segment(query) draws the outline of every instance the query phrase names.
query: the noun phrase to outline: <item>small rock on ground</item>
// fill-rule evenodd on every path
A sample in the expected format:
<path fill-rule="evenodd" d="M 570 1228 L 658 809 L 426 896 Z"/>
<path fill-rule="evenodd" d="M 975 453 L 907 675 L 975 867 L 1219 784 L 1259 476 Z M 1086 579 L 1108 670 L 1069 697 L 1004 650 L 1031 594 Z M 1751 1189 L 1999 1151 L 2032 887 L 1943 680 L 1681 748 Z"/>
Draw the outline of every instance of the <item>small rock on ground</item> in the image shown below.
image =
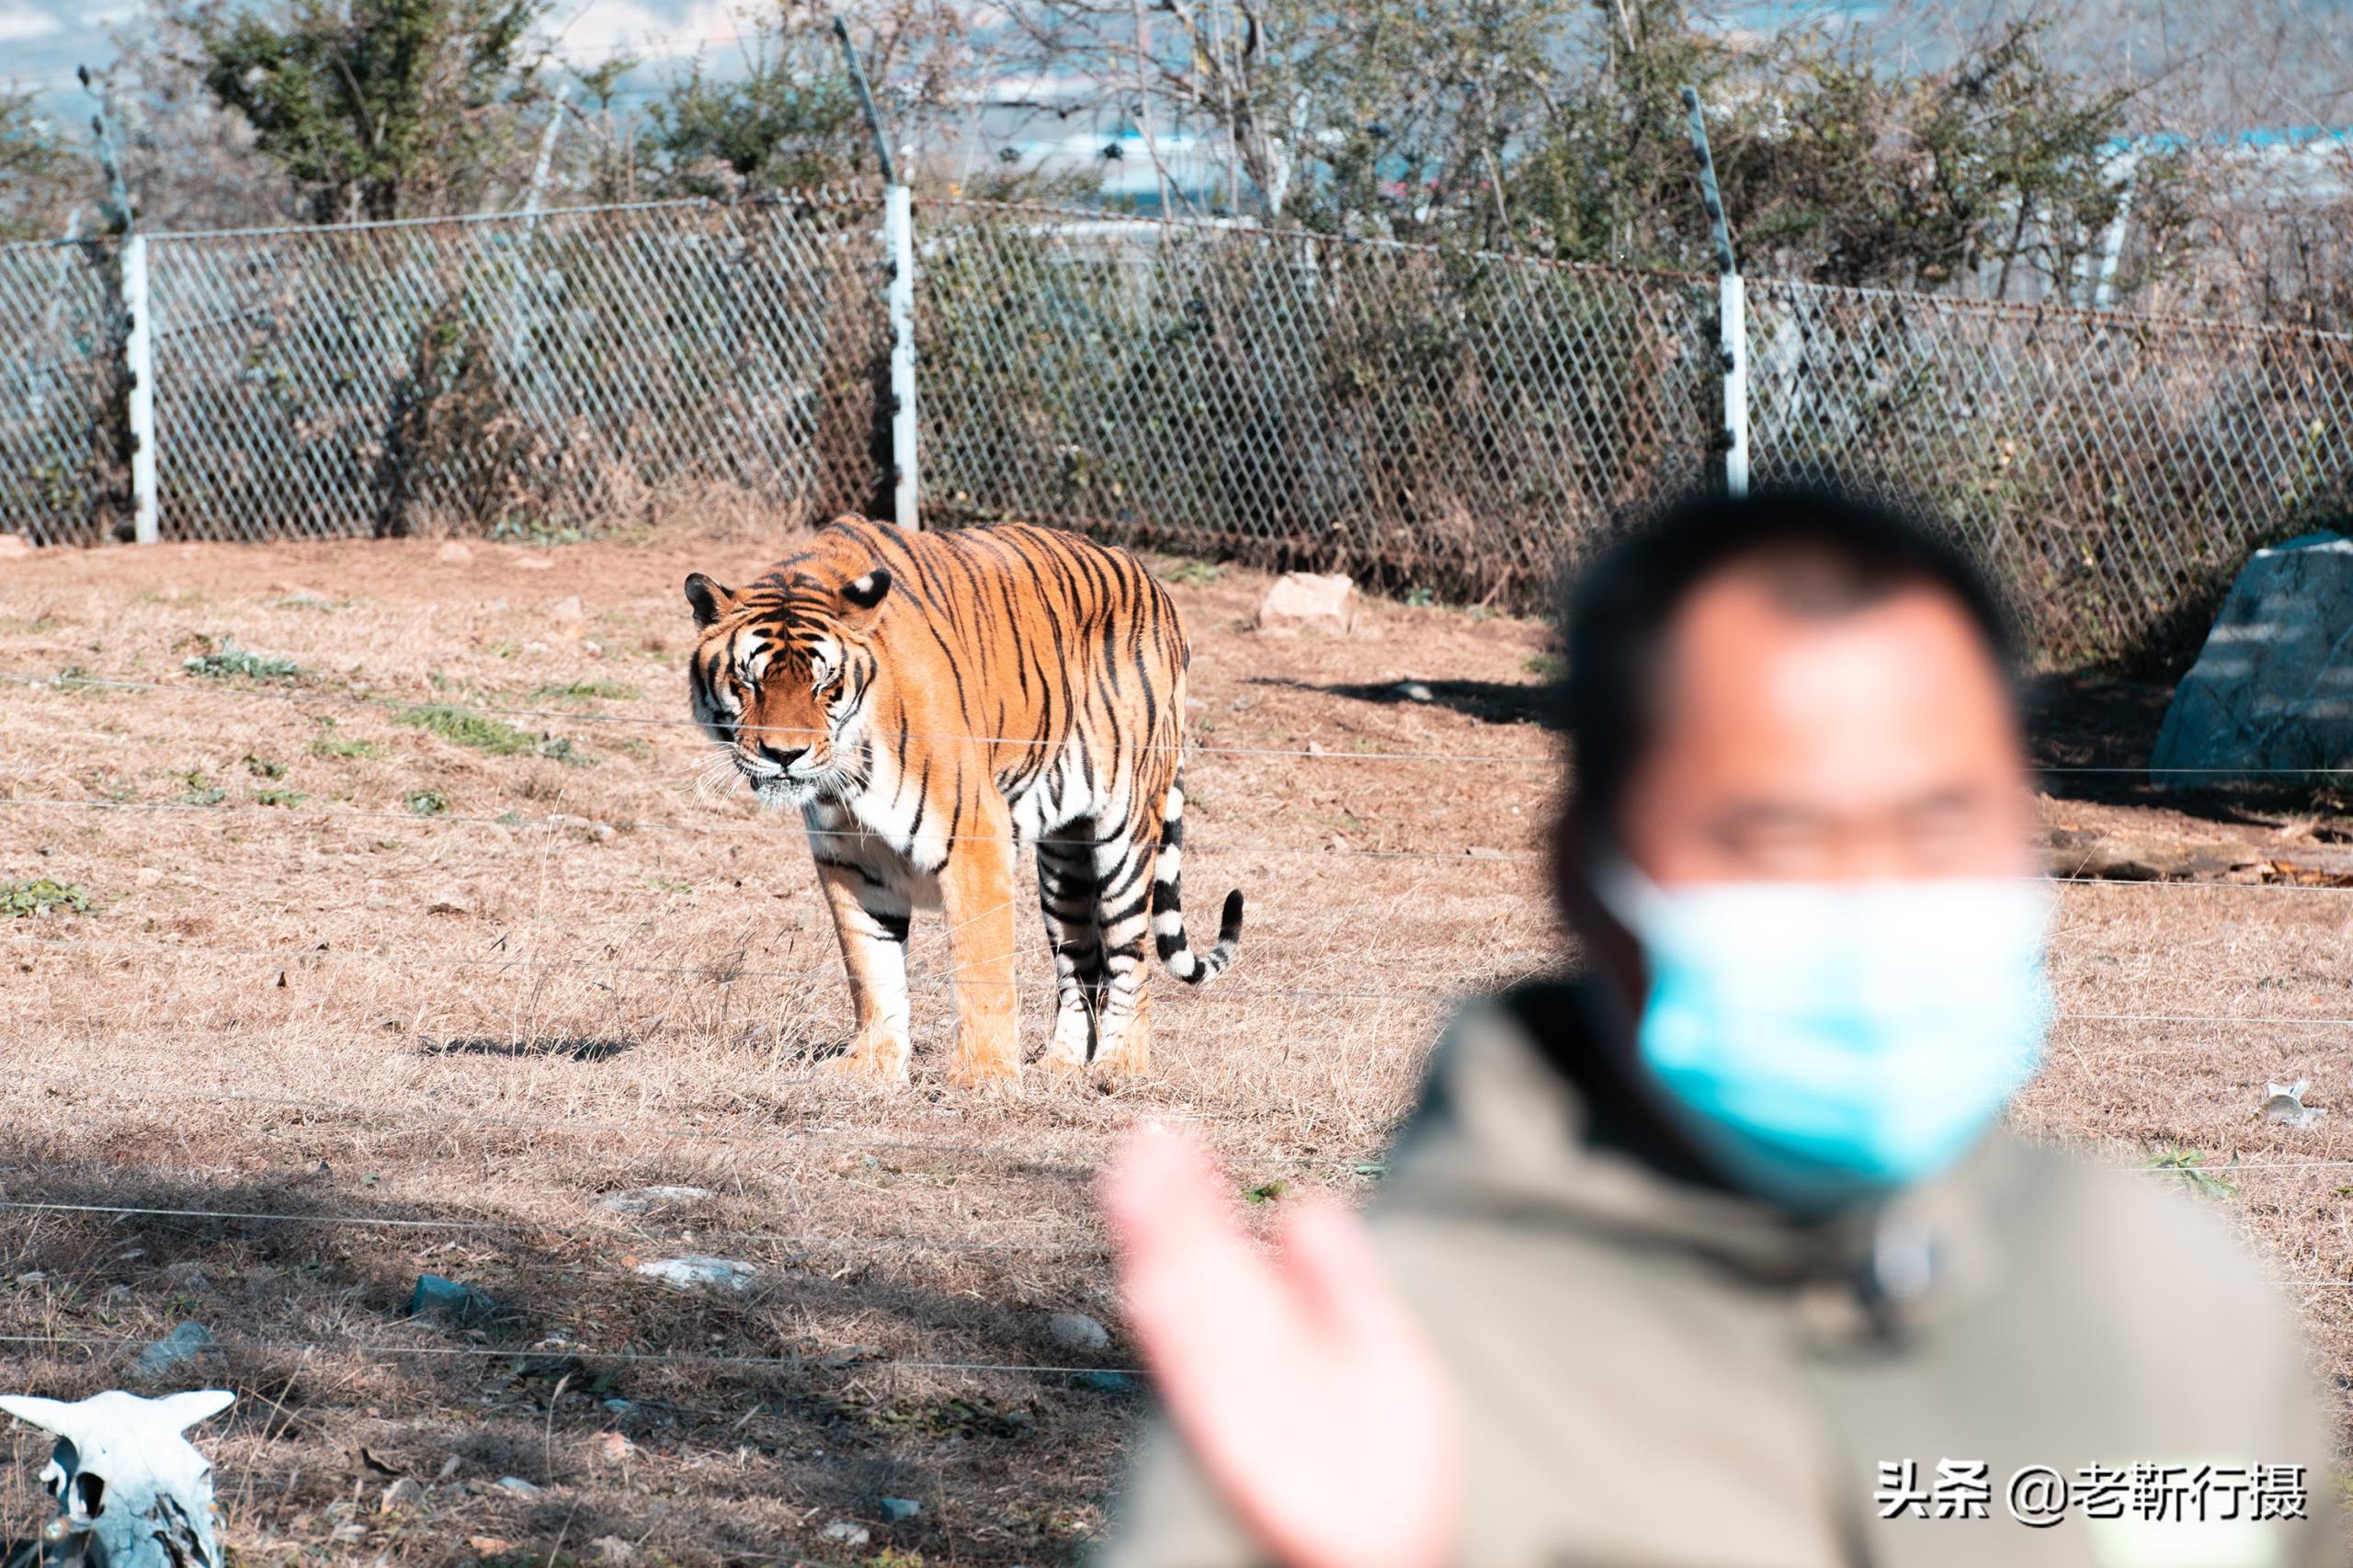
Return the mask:
<path fill-rule="evenodd" d="M 914 1518 L 922 1513 L 922 1505 L 915 1500 L 885 1496 L 879 1499 L 880 1511 L 887 1521 L 896 1523 Z"/>
<path fill-rule="evenodd" d="M 871 1539 L 870 1531 L 865 1527 L 846 1519 L 834 1519 L 820 1533 L 820 1539 L 848 1547 L 862 1547 L 868 1545 Z"/>
<path fill-rule="evenodd" d="M 1352 580 L 1346 575 L 1290 573 L 1278 579 L 1262 600 L 1256 621 L 1261 631 L 1290 631 L 1312 630 L 1346 634 L 1355 630 L 1359 606 Z"/>
<path fill-rule="evenodd" d="M 703 1256 L 688 1256 L 642 1262 L 636 1267 L 637 1274 L 683 1290 L 708 1289 L 739 1291 L 747 1289 L 756 1281 L 756 1270 L 749 1264 L 734 1260 Z"/>
<path fill-rule="evenodd" d="M 404 1315 L 411 1317 L 434 1317 L 461 1324 L 474 1324 L 497 1316 L 500 1308 L 493 1298 L 477 1289 L 438 1275 L 425 1274 L 416 1278 Z"/>
<path fill-rule="evenodd" d="M 218 1347 L 218 1340 L 204 1324 L 189 1321 L 181 1323 L 165 1338 L 149 1345 L 136 1359 L 133 1370 L 141 1376 L 154 1377 L 178 1369 Z"/>
<path fill-rule="evenodd" d="M 697 1202 L 710 1199 L 712 1195 L 709 1189 L 689 1186 L 652 1186 L 645 1187 L 609 1194 L 601 1199 L 602 1206 L 616 1212 L 631 1215 L 642 1215 L 663 1209 Z"/>
<path fill-rule="evenodd" d="M 1086 1314 L 1076 1312 L 1057 1312 L 1049 1317 L 1047 1325 L 1050 1335 L 1056 1344 L 1070 1350 L 1085 1352 L 1098 1352 L 1108 1347 L 1111 1339 L 1108 1332 L 1100 1322 Z"/>

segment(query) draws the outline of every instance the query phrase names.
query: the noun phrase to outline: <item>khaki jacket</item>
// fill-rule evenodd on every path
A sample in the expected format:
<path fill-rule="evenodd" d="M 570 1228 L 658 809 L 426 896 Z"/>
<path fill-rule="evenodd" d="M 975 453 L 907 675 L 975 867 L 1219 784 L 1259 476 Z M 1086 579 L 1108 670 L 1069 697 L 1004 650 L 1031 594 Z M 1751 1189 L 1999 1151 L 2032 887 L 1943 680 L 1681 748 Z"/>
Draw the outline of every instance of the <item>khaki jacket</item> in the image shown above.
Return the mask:
<path fill-rule="evenodd" d="M 1370 1214 L 1378 1248 L 1456 1382 L 1467 1430 L 1466 1489 L 1454 1562 L 1468 1568 L 2054 1564 L 2105 1568 L 2296 1568 L 2336 1559 L 2332 1452 L 2299 1335 L 2256 1261 L 2209 1207 L 2154 1175 L 2101 1169 L 2003 1134 L 1989 1139 L 1959 1170 L 1877 1210 L 1806 1227 L 1685 1171 L 1592 1106 L 1613 1098 L 1569 1053 L 1589 1051 L 1583 994 L 1548 985 L 1472 1007 L 1451 1029 Z M 1101 1568 L 1238 1568 L 1262 1562 L 1165 1426 L 1154 1424 L 1124 1494 Z M 2032 1528 L 2012 1517 L 2011 1478 L 2045 1466 L 2068 1483 L 2070 1505 L 2057 1524 Z M 2303 1518 L 2254 1519 L 2293 1492 L 2280 1466 L 2302 1466 Z M 2050 1488 L 2038 1475 L 2024 1511 L 2047 1510 Z"/>

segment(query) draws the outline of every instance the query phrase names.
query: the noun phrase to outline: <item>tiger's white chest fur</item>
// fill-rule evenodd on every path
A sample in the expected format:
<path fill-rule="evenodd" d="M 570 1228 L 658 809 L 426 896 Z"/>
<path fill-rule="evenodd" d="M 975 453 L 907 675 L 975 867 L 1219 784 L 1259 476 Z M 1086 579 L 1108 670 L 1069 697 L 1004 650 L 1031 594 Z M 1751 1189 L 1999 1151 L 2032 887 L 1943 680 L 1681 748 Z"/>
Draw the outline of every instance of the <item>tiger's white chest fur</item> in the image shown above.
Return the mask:
<path fill-rule="evenodd" d="M 929 781 L 897 755 L 876 745 L 862 784 L 841 794 L 810 802 L 801 809 L 813 837 L 824 836 L 832 854 L 854 858 L 867 871 L 913 888 L 938 872 L 972 824 L 957 823 L 944 798 L 951 785 L 938 775 L 938 762 Z M 1098 814 L 1114 817 L 1127 810 L 1132 792 L 1129 781 L 1092 778 L 1082 747 L 1074 740 L 1063 742 L 1051 766 L 1034 772 L 1023 768 L 1010 783 L 1001 778 L 988 782 L 1006 798 L 1017 846 L 1023 846 Z"/>

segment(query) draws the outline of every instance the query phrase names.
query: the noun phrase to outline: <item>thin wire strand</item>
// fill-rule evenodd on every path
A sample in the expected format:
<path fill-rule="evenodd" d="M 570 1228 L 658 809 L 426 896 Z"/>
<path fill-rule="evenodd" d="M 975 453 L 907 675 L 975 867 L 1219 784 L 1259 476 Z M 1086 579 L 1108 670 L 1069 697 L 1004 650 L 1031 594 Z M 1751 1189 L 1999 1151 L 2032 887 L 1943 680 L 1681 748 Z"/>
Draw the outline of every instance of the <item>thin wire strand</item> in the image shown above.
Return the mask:
<path fill-rule="evenodd" d="M 539 709 L 497 707 L 455 701 L 422 702 L 344 693 L 284 692 L 241 687 L 199 687 L 188 685 L 85 676 L 36 676 L 0 671 L 0 681 L 37 689 L 144 691 L 182 695 L 207 695 L 305 704 L 365 707 L 395 713 L 451 710 L 483 717 L 551 719 L 576 724 L 625 724 L 706 733 L 696 720 Z M 1552 754 L 1463 754 L 1226 746 L 1180 743 L 1175 745 L 1144 745 L 1132 748 L 1142 753 L 1172 751 L 1197 756 L 1274 756 L 1324 760 L 1553 766 L 1560 759 Z M 953 733 L 914 733 L 908 737 L 1044 749 L 1064 744 L 1030 736 L 996 736 Z M 737 726 L 741 733 L 805 735 L 817 733 L 802 726 Z"/>
<path fill-rule="evenodd" d="M 611 821 L 570 815 L 535 817 L 479 815 L 237 804 L 201 805 L 188 801 L 117 801 L 96 798 L 0 797 L 0 808 L 180 812 L 205 817 L 256 818 L 310 824 L 341 821 L 401 824 L 414 826 L 457 825 L 588 830 L 601 825 L 614 830 L 698 835 L 773 835 L 798 829 L 807 837 L 846 840 L 872 836 L 858 830 L 813 830 L 797 821 L 736 821 L 699 824 L 648 819 Z M 1182 847 L 1185 855 L 1345 855 L 1381 858 L 1421 858 L 1488 862 L 1539 862 L 1547 857 L 1467 846 L 1456 850 L 1389 849 L 1339 845 L 1230 845 L 1188 839 Z M 960 834 L 945 835 L 946 842 L 1000 842 L 1074 847 L 1105 847 L 1118 840 Z"/>
<path fill-rule="evenodd" d="M 619 959 L 529 957 L 504 959 L 327 949 L 232 949 L 192 943 L 144 943 L 115 938 L 12 937 L 0 939 L 0 949 L 38 949 L 66 952 L 96 951 L 237 961 L 261 961 L 286 968 L 301 962 L 379 963 L 406 967 L 539 971 L 568 969 L 608 971 L 616 973 L 699 978 L 727 983 L 746 980 L 813 983 L 839 978 L 839 968 L 781 971 L 734 965 L 660 965 L 626 963 Z M 1194 1002 L 1307 998 L 1410 1003 L 1462 1002 L 1474 993 L 1455 989 L 1380 990 L 1264 986 L 1249 990 L 1216 988 L 1177 990 L 1171 994 Z M 2063 1010 L 2052 1014 L 2054 1021 L 2076 1023 L 2154 1023 L 2279 1027 L 2353 1028 L 2353 1017 L 2117 1013 Z M 937 988 L 949 984 L 955 970 L 909 975 L 910 987 Z M 1041 988 L 1044 982 L 1016 982 Z"/>
<path fill-rule="evenodd" d="M 280 1111 L 420 1123 L 434 1129 L 526 1131 L 544 1135 L 584 1136 L 601 1134 L 721 1145 L 730 1150 L 837 1144 L 870 1153 L 995 1159 L 1007 1155 L 1004 1146 L 879 1137 L 868 1130 L 804 1124 L 782 1129 L 780 1137 L 670 1124 L 657 1131 L 642 1122 L 589 1121 L 565 1113 L 560 1105 L 529 1117 L 386 1100 L 367 1103 L 266 1095 L 181 1082 L 170 1085 L 171 1094 L 220 1104 L 251 1106 Z M 1211 1113 L 1143 1103 L 1133 1116 L 1104 1126 L 1066 1125 L 1060 1130 L 1086 1138 L 1117 1138 L 1152 1120 L 1209 1126 L 1238 1126 L 1258 1120 L 1252 1115 Z M 72 1095 L 79 1101 L 146 1105 L 155 1097 L 151 1089 L 96 1090 L 84 1081 L 19 1075 L 11 1080 L 15 1086 Z M 1220 1151 L 1221 1158 L 1254 1168 L 1317 1169 L 1363 1161 L 1289 1156 L 1253 1150 Z M 753 1116 L 770 1123 L 763 1131 L 778 1132 L 766 1111 L 722 1113 Z"/>
<path fill-rule="evenodd" d="M 261 960 L 284 968 L 303 962 L 380 963 L 408 967 L 538 971 L 566 969 L 604 971 L 616 973 L 703 978 L 727 983 L 747 979 L 803 983 L 839 977 L 839 969 L 787 971 L 726 965 L 632 965 L 617 959 L 560 958 L 489 959 L 346 950 L 222 949 L 198 944 L 137 943 L 110 938 L 53 938 L 13 937 L 0 940 L 0 949 L 35 949 L 60 951 L 85 950 L 246 961 Z M 1466 994 L 1449 990 L 1400 991 L 1296 988 L 1233 989 L 1213 983 L 1205 987 L 1185 987 L 1173 993 L 1185 1006 L 1294 997 L 1391 1002 L 1456 1001 Z M 930 989 L 949 985 L 951 971 L 908 976 L 908 986 Z M 1045 982 L 1028 982 L 1043 992 Z"/>
<path fill-rule="evenodd" d="M 831 1358 L 820 1350 L 808 1356 L 766 1357 L 712 1352 L 653 1352 L 599 1349 L 565 1343 L 521 1347 L 402 1345 L 356 1339 L 339 1342 L 256 1340 L 218 1341 L 213 1349 L 257 1354 L 329 1355 L 336 1353 L 458 1358 L 519 1359 L 573 1359 L 623 1363 L 658 1363 L 766 1368 L 796 1371 L 826 1368 Z M 920 1360 L 886 1358 L 840 1359 L 832 1369 L 853 1370 L 883 1369 L 979 1374 L 1086 1377 L 1110 1374 L 1140 1379 L 1147 1375 L 1139 1368 Z M 0 1335 L 0 1344 L 133 1351 L 145 1348 L 145 1342 L 134 1339 L 59 1335 Z"/>
<path fill-rule="evenodd" d="M 97 798 L 0 797 L 0 808 L 175 812 L 204 818 L 253 819 L 312 825 L 335 822 L 388 823 L 415 827 L 443 825 L 563 830 L 597 828 L 692 836 L 724 836 L 800 831 L 804 837 L 848 840 L 872 836 L 863 831 L 810 829 L 803 823 L 745 821 L 696 824 L 651 819 L 611 820 L 563 814 L 528 817 L 511 813 L 495 816 L 239 804 L 203 805 L 188 801 L 119 801 Z M 1188 855 L 1328 857 L 1520 864 L 1548 863 L 1546 855 L 1472 846 L 1443 850 L 1403 849 L 1336 844 L 1226 844 L 1188 840 L 1183 847 Z M 2089 887 L 2205 889 L 2336 893 L 2353 892 L 2353 883 L 2273 881 L 2222 881 L 2189 879 L 2096 877 L 2077 874 L 2049 874 L 2040 879 L 2054 884 Z M 948 842 L 1005 842 L 1069 847 L 1103 847 L 1108 841 L 1101 839 L 959 834 L 946 836 Z"/>
<path fill-rule="evenodd" d="M 231 1222 L 313 1224 L 324 1227 L 473 1233 L 560 1235 L 585 1240 L 660 1242 L 663 1238 L 621 1227 L 511 1221 L 489 1221 L 460 1217 L 352 1215 L 316 1211 L 212 1210 L 29 1199 L 0 1199 L 0 1210 Z M 788 1233 L 713 1231 L 691 1226 L 697 1242 L 741 1246 L 772 1246 L 789 1250 L 906 1250 L 946 1254 L 1100 1256 L 1111 1253 L 1108 1242 L 1095 1244 L 971 1241 L 962 1239 L 902 1235 L 845 1236 Z"/>

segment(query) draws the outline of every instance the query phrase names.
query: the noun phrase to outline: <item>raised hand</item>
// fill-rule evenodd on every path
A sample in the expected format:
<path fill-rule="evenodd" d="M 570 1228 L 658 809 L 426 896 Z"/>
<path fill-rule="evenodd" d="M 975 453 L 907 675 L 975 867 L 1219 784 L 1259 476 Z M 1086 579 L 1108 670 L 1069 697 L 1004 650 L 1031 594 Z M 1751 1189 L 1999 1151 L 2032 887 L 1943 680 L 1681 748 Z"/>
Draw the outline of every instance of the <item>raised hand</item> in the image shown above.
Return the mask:
<path fill-rule="evenodd" d="M 1104 1176 L 1101 1197 L 1120 1252 L 1120 1277 L 1126 1314 L 1176 1427 L 1234 1515 L 1286 1568 L 1434 1568 L 1446 1560 L 1460 1500 L 1461 1451 L 1451 1392 L 1420 1330 L 1382 1274 L 1360 1220 L 1324 1198 L 1285 1201 L 1278 1215 L 1276 1251 L 1256 1247 L 1238 1222 L 1217 1170 L 1196 1142 L 1151 1128 L 1126 1139 Z"/>

